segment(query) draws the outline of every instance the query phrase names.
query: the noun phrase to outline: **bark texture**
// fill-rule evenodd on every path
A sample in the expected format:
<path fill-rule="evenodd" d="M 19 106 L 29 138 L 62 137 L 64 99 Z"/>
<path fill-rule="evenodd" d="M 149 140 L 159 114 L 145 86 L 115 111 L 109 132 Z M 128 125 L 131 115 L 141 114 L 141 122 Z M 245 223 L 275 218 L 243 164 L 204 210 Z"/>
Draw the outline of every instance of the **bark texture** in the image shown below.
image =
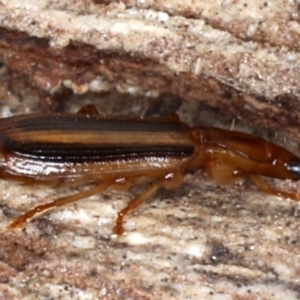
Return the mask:
<path fill-rule="evenodd" d="M 257 124 L 284 131 L 294 139 L 299 141 L 299 37 L 300 29 L 298 9 L 299 4 L 295 1 L 198 1 L 155 0 L 151 1 L 19 0 L 1 0 L 0 5 L 0 57 L 11 71 L 8 75 L 0 69 L 1 116 L 28 112 L 28 107 L 49 106 L 52 102 L 41 102 L 39 96 L 15 75 L 23 75 L 31 85 L 47 93 L 54 94 L 66 87 L 81 95 L 77 100 L 72 99 L 73 111 L 98 97 L 85 92 L 103 92 L 116 91 L 126 95 L 117 103 L 107 96 L 97 105 L 103 113 L 132 114 L 165 113 L 159 96 L 168 94 L 189 100 L 200 101 Z M 68 193 L 75 193 L 79 187 L 70 188 L 23 186 L 10 182 L 0 181 L 0 299 L 7 299 L 196 299 L 276 300 L 287 299 L 300 299 L 300 207 L 296 202 L 267 195 L 246 184 L 227 186 L 220 186 L 211 181 L 201 172 L 186 175 L 183 185 L 175 191 L 162 190 L 137 212 L 127 218 L 125 223 L 126 235 L 114 239 L 111 234 L 116 214 L 131 198 L 140 193 L 144 187 L 135 187 L 127 192 L 107 191 L 69 206 L 54 210 L 34 220 L 22 231 L 9 231 L 6 227 L 13 217 L 35 206 Z M 191 103 L 191 107 L 181 109 L 181 116 L 186 120 L 196 120 L 205 112 Z M 273 183 L 283 190 L 296 190 L 299 183 L 284 181 Z M 159 98 L 153 107 L 147 107 L 146 101 L 136 100 L 140 95 Z M 209 123 L 220 121 L 213 115 L 206 113 Z M 166 105 L 176 110 L 180 102 L 172 101 Z"/>
<path fill-rule="evenodd" d="M 31 84 L 52 93 L 64 86 L 71 88 L 75 93 L 84 93 L 88 91 L 105 91 L 116 90 L 120 92 L 153 96 L 168 94 L 178 95 L 184 99 L 205 102 L 237 117 L 241 117 L 260 126 L 283 130 L 294 140 L 300 140 L 299 127 L 299 98 L 300 94 L 299 73 L 300 54 L 298 53 L 300 28 L 298 11 L 299 5 L 297 1 L 252 1 L 250 5 L 244 1 L 180 1 L 176 0 L 156 1 L 88 1 L 80 0 L 18 1 L 2 0 L 0 8 L 0 56 L 7 66 L 15 72 L 25 75 Z"/>

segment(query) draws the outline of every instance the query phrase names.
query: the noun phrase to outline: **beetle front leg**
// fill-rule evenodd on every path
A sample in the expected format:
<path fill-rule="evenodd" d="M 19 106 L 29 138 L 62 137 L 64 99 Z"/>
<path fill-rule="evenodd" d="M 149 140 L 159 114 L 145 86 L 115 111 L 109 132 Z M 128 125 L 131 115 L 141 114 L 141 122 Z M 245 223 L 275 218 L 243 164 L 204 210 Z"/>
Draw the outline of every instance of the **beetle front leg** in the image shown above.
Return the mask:
<path fill-rule="evenodd" d="M 288 198 L 293 200 L 296 201 L 300 201 L 300 194 L 296 193 L 287 192 L 281 191 L 275 189 L 266 182 L 257 176 L 249 174 L 247 175 L 246 175 L 260 190 L 265 192 L 266 193 L 274 195 L 280 197 Z"/>

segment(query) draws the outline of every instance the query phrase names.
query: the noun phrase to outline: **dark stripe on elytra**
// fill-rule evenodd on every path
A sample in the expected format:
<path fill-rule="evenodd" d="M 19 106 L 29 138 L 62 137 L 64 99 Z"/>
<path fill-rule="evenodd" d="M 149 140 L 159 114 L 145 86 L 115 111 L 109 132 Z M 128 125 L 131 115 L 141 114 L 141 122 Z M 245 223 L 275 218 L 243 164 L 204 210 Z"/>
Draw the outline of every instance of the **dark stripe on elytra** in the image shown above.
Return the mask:
<path fill-rule="evenodd" d="M 47 115 L 39 117 L 34 116 L 20 117 L 3 119 L 2 124 L 0 121 L 0 127 L 6 128 L 23 130 L 24 132 L 29 131 L 43 131 L 54 130 L 77 131 L 113 131 L 146 132 L 170 132 L 185 133 L 189 127 L 179 122 L 165 121 L 158 119 L 145 120 L 137 118 L 138 119 L 107 119 L 95 116 L 89 116 L 73 115 L 69 115 Z"/>
<path fill-rule="evenodd" d="M 172 158 L 183 158 L 192 155 L 194 148 L 190 146 L 172 146 L 172 147 L 163 145 L 143 146 L 111 147 L 95 145 L 86 146 L 82 144 L 81 145 L 43 144 L 18 144 L 11 148 L 6 152 L 16 154 L 20 157 L 29 158 L 36 161 L 53 162 L 70 162 L 74 163 L 91 162 L 97 162 L 114 161 L 122 159 L 147 158 L 151 157 Z"/>

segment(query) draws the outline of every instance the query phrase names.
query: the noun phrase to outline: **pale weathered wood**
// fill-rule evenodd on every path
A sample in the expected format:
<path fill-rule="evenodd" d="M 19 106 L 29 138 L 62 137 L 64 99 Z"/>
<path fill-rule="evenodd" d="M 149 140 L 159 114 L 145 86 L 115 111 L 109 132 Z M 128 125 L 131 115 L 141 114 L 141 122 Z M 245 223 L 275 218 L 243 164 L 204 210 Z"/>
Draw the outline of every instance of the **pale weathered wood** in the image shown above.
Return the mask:
<path fill-rule="evenodd" d="M 36 219 L 22 232 L 10 232 L 5 227 L 13 215 L 62 195 L 74 192 L 74 187 L 70 189 L 19 186 L 15 183 L 0 181 L 0 299 L 38 299 L 42 298 L 89 299 L 244 299 L 279 300 L 300 298 L 299 275 L 300 269 L 299 204 L 259 192 L 251 185 L 221 186 L 214 184 L 201 172 L 185 176 L 185 183 L 175 191 L 162 191 L 150 200 L 135 214 L 126 219 L 125 228 L 128 235 L 116 240 L 111 235 L 116 212 L 126 205 L 127 201 L 141 191 L 137 187 L 126 193 L 106 192 L 64 208 L 56 210 Z M 11 77 L 0 72 L 1 114 L 26 113 L 29 107 L 37 107 L 35 92 L 13 79 L 15 74 L 23 74 L 30 84 L 50 93 L 55 93 L 63 86 L 70 87 L 75 93 L 96 92 L 116 90 L 122 93 L 155 97 L 168 93 L 190 100 L 202 101 L 237 116 L 242 116 L 254 123 L 287 131 L 294 139 L 299 140 L 299 74 L 298 4 L 292 1 L 200 1 L 74 1 L 58 1 L 9 0 L 0 2 L 0 56 L 12 71 Z M 148 111 L 147 105 L 127 96 L 117 103 L 104 96 L 98 106 L 102 112 L 124 114 L 141 114 Z M 195 119 L 202 112 L 195 106 L 181 110 L 181 114 L 186 120 Z M 283 190 L 297 189 L 297 183 L 277 182 Z M 96 99 L 89 94 L 71 103 L 88 103 Z M 164 104 L 160 99 L 154 108 L 159 112 Z M 209 125 L 218 118 L 208 116 Z"/>
<path fill-rule="evenodd" d="M 141 94 L 155 96 L 167 93 L 179 96 L 187 100 L 203 101 L 226 112 L 265 127 L 283 130 L 294 140 L 300 140 L 299 127 L 299 98 L 300 94 L 299 71 L 300 56 L 298 52 L 300 27 L 298 10 L 299 4 L 295 1 L 252 1 L 248 3 L 244 1 L 137 1 L 78 1 L 72 0 L 58 1 L 17 1 L 3 0 L 0 9 L 0 57 L 13 71 L 25 75 L 31 84 L 53 93 L 63 86 L 69 87 L 76 93 L 83 93 L 87 91 L 99 91 L 117 90 L 122 93 Z"/>

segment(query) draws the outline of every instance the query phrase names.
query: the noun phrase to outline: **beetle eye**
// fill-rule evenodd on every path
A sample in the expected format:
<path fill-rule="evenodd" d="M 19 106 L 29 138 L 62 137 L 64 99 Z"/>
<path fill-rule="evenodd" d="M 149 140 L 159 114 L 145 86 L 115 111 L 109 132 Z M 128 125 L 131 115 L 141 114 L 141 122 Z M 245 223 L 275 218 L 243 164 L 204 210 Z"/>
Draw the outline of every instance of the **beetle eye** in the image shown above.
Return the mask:
<path fill-rule="evenodd" d="M 294 160 L 292 161 L 291 161 L 287 163 L 287 167 L 288 171 L 292 173 L 292 174 L 295 178 L 296 179 L 300 179 L 300 160 Z"/>

